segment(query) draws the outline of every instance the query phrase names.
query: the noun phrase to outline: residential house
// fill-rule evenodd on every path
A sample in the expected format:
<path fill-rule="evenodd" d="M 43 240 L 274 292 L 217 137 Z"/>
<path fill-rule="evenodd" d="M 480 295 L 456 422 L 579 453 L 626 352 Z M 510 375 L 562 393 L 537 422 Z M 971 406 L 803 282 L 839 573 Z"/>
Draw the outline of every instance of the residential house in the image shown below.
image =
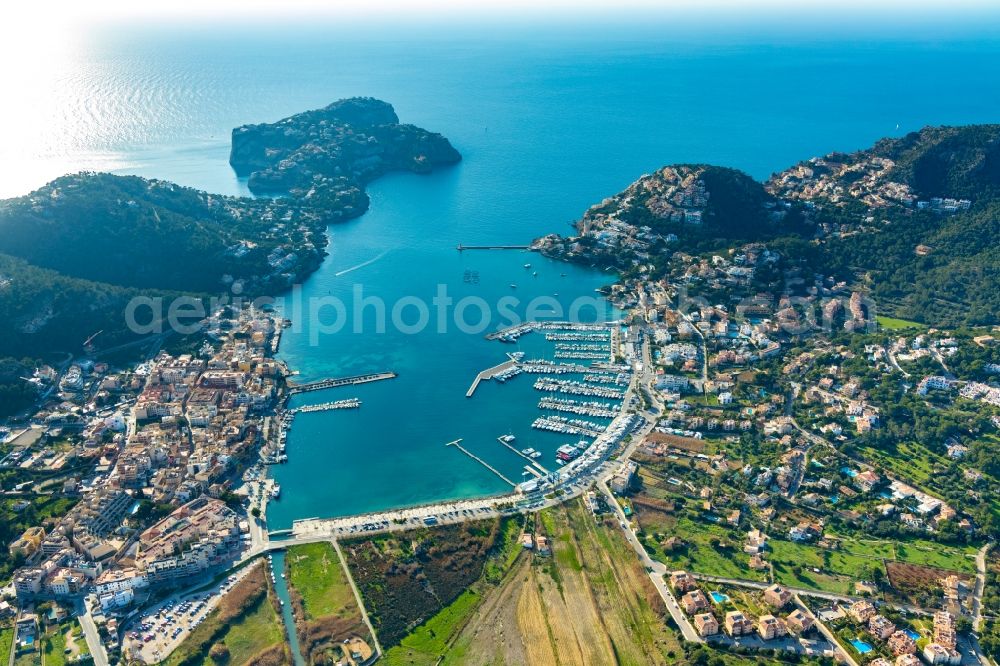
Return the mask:
<path fill-rule="evenodd" d="M 906 654 L 915 654 L 917 648 L 914 640 L 907 632 L 899 630 L 892 634 L 888 640 L 888 646 L 894 655 L 898 656 Z"/>
<path fill-rule="evenodd" d="M 759 617 L 757 627 L 760 637 L 764 640 L 770 640 L 776 638 L 782 637 L 787 635 L 788 631 L 786 626 L 782 620 L 772 615 L 768 614 Z"/>
<path fill-rule="evenodd" d="M 710 604 L 702 591 L 697 588 L 684 595 L 681 599 L 681 604 L 687 614 L 692 615 L 698 612 L 709 608 Z"/>
<path fill-rule="evenodd" d="M 690 574 L 682 570 L 671 572 L 669 579 L 669 583 L 675 592 L 683 593 L 693 589 L 696 587 L 696 581 Z"/>
<path fill-rule="evenodd" d="M 931 665 L 947 664 L 952 665 L 957 665 L 961 663 L 962 659 L 961 654 L 953 648 L 949 648 L 935 642 L 927 644 L 923 651 L 924 659 Z"/>
<path fill-rule="evenodd" d="M 897 628 L 895 624 L 882 615 L 878 614 L 869 619 L 868 625 L 869 633 L 881 640 L 886 640 L 895 633 Z"/>
<path fill-rule="evenodd" d="M 713 614 L 709 613 L 702 613 L 695 616 L 693 620 L 694 624 L 699 636 L 706 637 L 718 634 L 719 630 L 719 624 Z"/>
<path fill-rule="evenodd" d="M 743 612 L 734 610 L 726 613 L 724 624 L 726 632 L 731 636 L 735 636 L 748 635 L 753 633 L 753 623 Z"/>
<path fill-rule="evenodd" d="M 866 622 L 876 615 L 876 610 L 872 603 L 866 600 L 860 600 L 851 605 L 847 612 L 857 623 L 864 623 Z"/>
<path fill-rule="evenodd" d="M 787 589 L 777 584 L 773 584 L 764 591 L 763 597 L 765 602 L 777 609 L 780 609 L 787 605 L 792 599 L 792 593 Z"/>
<path fill-rule="evenodd" d="M 796 632 L 802 634 L 807 632 L 814 626 L 815 622 L 812 617 L 801 609 L 796 609 L 787 616 L 785 621 L 787 627 Z"/>

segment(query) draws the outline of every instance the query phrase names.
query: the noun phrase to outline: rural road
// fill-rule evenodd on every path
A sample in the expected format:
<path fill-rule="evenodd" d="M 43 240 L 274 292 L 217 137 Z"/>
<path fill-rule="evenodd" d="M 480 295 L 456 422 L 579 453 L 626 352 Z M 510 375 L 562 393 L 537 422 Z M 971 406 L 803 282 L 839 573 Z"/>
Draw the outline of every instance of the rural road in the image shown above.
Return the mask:
<path fill-rule="evenodd" d="M 624 526 L 623 530 L 628 541 L 635 551 L 643 564 L 649 571 L 650 578 L 660 594 L 672 618 L 680 629 L 685 640 L 696 642 L 705 642 L 695 630 L 667 586 L 664 577 L 667 572 L 665 565 L 651 559 L 629 526 L 629 522 L 622 509 L 606 484 L 603 481 L 597 484 L 600 489 L 605 495 L 609 503 L 614 509 L 619 523 Z"/>
<path fill-rule="evenodd" d="M 337 554 L 346 577 L 354 594 L 360 612 L 363 620 L 369 631 L 375 647 L 377 657 L 381 657 L 384 653 L 376 632 L 371 622 L 359 590 L 357 587 L 354 579 L 338 541 L 332 538 L 331 542 Z"/>

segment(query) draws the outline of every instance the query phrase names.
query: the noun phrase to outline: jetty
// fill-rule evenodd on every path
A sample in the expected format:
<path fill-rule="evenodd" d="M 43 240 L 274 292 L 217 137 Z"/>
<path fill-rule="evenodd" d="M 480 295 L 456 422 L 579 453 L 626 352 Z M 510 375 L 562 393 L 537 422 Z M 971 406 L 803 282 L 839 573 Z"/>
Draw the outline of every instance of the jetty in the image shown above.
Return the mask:
<path fill-rule="evenodd" d="M 530 332 L 535 329 L 536 324 L 532 322 L 523 323 L 509 326 L 490 333 L 484 337 L 488 340 L 500 340 L 506 342 L 516 342 L 518 338 Z"/>
<path fill-rule="evenodd" d="M 548 474 L 548 471 L 529 456 L 525 454 L 512 445 L 501 436 L 496 440 L 509 449 L 517 455 L 525 459 L 530 464 L 525 467 L 532 470 L 536 466 L 541 472 L 541 474 Z M 539 474 L 536 470 L 534 473 Z"/>
<path fill-rule="evenodd" d="M 453 446 L 474 460 L 478 462 L 514 488 L 517 488 L 517 485 L 492 466 L 479 457 L 469 451 L 461 445 L 462 439 L 458 439 L 451 442 L 446 443 L 445 446 Z"/>
<path fill-rule="evenodd" d="M 398 376 L 396 372 L 388 371 L 338 378 L 330 378 L 313 382 L 300 384 L 289 382 L 288 394 L 295 394 L 351 385 L 355 385 L 396 378 Z"/>
<path fill-rule="evenodd" d="M 458 244 L 456 248 L 459 252 L 467 250 L 526 250 L 530 249 L 530 245 L 468 245 Z"/>
<path fill-rule="evenodd" d="M 517 362 L 513 360 L 509 360 L 480 372 L 473 381 L 466 394 L 466 398 L 471 398 L 474 394 L 480 382 L 508 372 L 517 366 Z"/>

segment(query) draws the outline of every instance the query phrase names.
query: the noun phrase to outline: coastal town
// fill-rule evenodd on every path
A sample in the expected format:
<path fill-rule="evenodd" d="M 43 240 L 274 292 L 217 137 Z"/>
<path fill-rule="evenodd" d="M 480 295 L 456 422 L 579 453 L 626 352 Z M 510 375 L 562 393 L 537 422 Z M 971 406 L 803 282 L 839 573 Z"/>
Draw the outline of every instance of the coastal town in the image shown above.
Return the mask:
<path fill-rule="evenodd" d="M 616 315 L 596 322 L 541 317 L 490 330 L 475 339 L 498 364 L 468 370 L 470 384 L 455 395 L 471 404 L 524 389 L 520 431 L 481 433 L 434 444 L 504 488 L 488 497 L 458 490 L 447 500 L 349 515 L 335 507 L 277 530 L 268 526 L 268 506 L 296 491 L 279 485 L 269 470 L 289 461 L 288 432 L 315 413 L 357 414 L 365 401 L 349 393 L 361 385 L 392 386 L 397 371 L 372 366 L 360 374 L 303 380 L 277 356 L 290 319 L 273 307 L 224 305 L 205 315 L 194 333 L 155 336 L 121 356 L 85 342 L 82 353 L 35 367 L 26 378 L 38 399 L 0 429 L 0 484 L 7 540 L 1 570 L 0 643 L 16 666 L 53 663 L 296 664 L 438 663 L 450 653 L 477 656 L 477 663 L 553 663 L 603 663 L 629 649 L 625 663 L 784 663 L 868 665 L 994 664 L 1000 644 L 1000 554 L 993 548 L 1000 526 L 1000 329 L 992 325 L 936 325 L 881 315 L 869 290 L 804 259 L 803 247 L 820 247 L 921 214 L 944 220 L 972 209 L 965 195 L 922 198 L 896 177 L 896 161 L 868 153 L 815 158 L 757 184 L 733 171 L 688 165 L 664 167 L 584 212 L 570 236 L 548 235 L 527 246 L 458 246 L 459 252 L 505 252 L 525 276 L 534 276 L 530 261 L 569 262 L 615 270 L 615 282 L 600 291 Z M 343 184 L 272 156 L 254 185 L 281 191 Z M 738 236 L 736 226 L 810 231 L 796 242 Z M 268 270 L 291 281 L 298 257 L 280 245 L 267 257 Z M 364 166 L 374 143 L 341 125 L 324 132 L 348 141 Z M 743 196 L 735 223 L 718 212 L 734 191 Z M 260 139 L 250 125 L 238 131 L 251 158 Z M 458 158 L 434 135 L 442 163 Z M 939 248 L 919 243 L 910 253 L 930 257 Z M 511 625 L 530 640 L 501 635 Z M 375 161 L 368 176 L 390 168 Z"/>
<path fill-rule="evenodd" d="M 100 362 L 77 361 L 63 369 L 41 368 L 33 379 L 49 389 L 47 407 L 8 433 L 2 467 L 40 473 L 6 491 L 16 511 L 53 497 L 70 499 L 71 509 L 28 526 L 8 547 L 13 568 L 9 591 L 16 654 L 28 655 L 61 629 L 53 617 L 69 617 L 95 663 L 111 663 L 120 655 L 154 664 L 182 645 L 235 585 L 246 566 L 279 551 L 382 533 L 398 533 L 545 511 L 582 496 L 597 516 L 610 511 L 662 597 L 667 613 L 686 639 L 725 649 L 783 651 L 855 664 L 989 663 L 974 636 L 989 618 L 982 599 L 996 563 L 976 509 L 995 500 L 993 482 L 969 463 L 971 442 L 956 434 L 904 464 L 850 442 L 882 428 L 886 406 L 872 387 L 893 377 L 914 398 L 943 406 L 957 402 L 999 426 L 996 362 L 983 365 L 984 378 L 961 377 L 952 369 L 967 351 L 996 352 L 996 336 L 910 329 L 871 335 L 854 292 L 818 281 L 812 290 L 843 335 L 815 328 L 802 335 L 794 312 L 767 313 L 760 298 L 730 309 L 720 304 L 684 311 L 677 307 L 679 290 L 703 283 L 743 296 L 755 271 L 781 259 L 759 243 L 742 247 L 730 259 L 677 256 L 676 280 L 629 279 L 615 285 L 608 296 L 628 318 L 608 323 L 537 322 L 490 334 L 500 344 L 528 335 L 546 338 L 554 359 L 527 359 L 519 352 L 475 381 L 529 381 L 542 395 L 534 427 L 579 439 L 556 450 L 554 473 L 540 451 L 519 448 L 512 435 L 499 441 L 524 458 L 527 481 L 514 482 L 511 494 L 353 517 L 296 521 L 290 531 L 267 533 L 266 504 L 281 492 L 265 469 L 286 459 L 285 434 L 297 411 L 358 408 L 357 399 L 333 400 L 308 408 L 284 409 L 289 393 L 314 388 L 292 382 L 287 368 L 274 357 L 286 319 L 254 308 L 217 313 L 205 321 L 205 338 L 193 353 L 160 353 L 123 371 Z M 955 496 L 928 482 L 930 473 L 958 475 L 976 495 Z M 326 382 L 335 386 L 389 378 L 377 374 Z M 373 632 L 357 639 L 371 658 L 378 657 Z M 540 536 L 525 543 L 534 551 L 548 548 Z M 136 615 L 178 597 L 167 610 Z M 192 586 L 209 591 L 185 596 Z"/>

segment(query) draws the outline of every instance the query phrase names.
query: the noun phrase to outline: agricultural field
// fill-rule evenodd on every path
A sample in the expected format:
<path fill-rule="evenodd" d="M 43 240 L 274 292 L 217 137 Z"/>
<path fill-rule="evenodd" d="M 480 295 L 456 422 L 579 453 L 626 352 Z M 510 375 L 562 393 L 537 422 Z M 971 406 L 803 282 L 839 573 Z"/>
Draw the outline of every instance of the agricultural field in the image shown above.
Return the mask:
<path fill-rule="evenodd" d="M 326 661 L 326 657 L 335 662 L 341 655 L 343 641 L 354 638 L 364 642 L 370 654 L 372 641 L 357 604 L 342 563 L 333 545 L 326 541 L 289 547 L 285 560 L 286 572 L 301 650 L 310 663 Z"/>
<path fill-rule="evenodd" d="M 546 664 L 556 663 L 647 664 L 668 663 L 684 654 L 676 638 L 664 621 L 665 608 L 651 581 L 612 520 L 607 524 L 598 524 L 580 500 L 540 513 L 537 531 L 548 535 L 552 544 L 552 557 L 526 553 L 500 587 L 490 592 L 457 638 L 443 664 L 481 664 L 506 663 Z"/>
<path fill-rule="evenodd" d="M 892 589 L 889 599 L 893 601 L 913 604 L 928 607 L 939 606 L 942 599 L 942 591 L 941 580 L 954 572 L 927 566 L 898 562 L 889 562 L 886 566 L 888 580 Z M 959 579 L 969 587 L 973 584 L 974 574 L 956 574 Z"/>
<path fill-rule="evenodd" d="M 290 662 L 283 625 L 276 609 L 276 601 L 261 561 L 227 594 L 220 603 L 177 649 L 164 662 L 169 666 L 191 666 L 195 664 L 206 664 L 211 666 L 232 665 L 276 666 Z"/>
<path fill-rule="evenodd" d="M 527 531 L 548 537 L 552 546 L 550 557 L 522 548 L 517 538 L 521 526 L 490 559 L 484 576 L 438 614 L 416 628 L 385 655 L 390 665 L 475 664 L 517 663 L 522 664 L 637 664 L 680 663 L 685 652 L 662 618 L 666 611 L 655 588 L 613 521 L 607 525 L 599 524 L 579 500 L 528 517 Z"/>

